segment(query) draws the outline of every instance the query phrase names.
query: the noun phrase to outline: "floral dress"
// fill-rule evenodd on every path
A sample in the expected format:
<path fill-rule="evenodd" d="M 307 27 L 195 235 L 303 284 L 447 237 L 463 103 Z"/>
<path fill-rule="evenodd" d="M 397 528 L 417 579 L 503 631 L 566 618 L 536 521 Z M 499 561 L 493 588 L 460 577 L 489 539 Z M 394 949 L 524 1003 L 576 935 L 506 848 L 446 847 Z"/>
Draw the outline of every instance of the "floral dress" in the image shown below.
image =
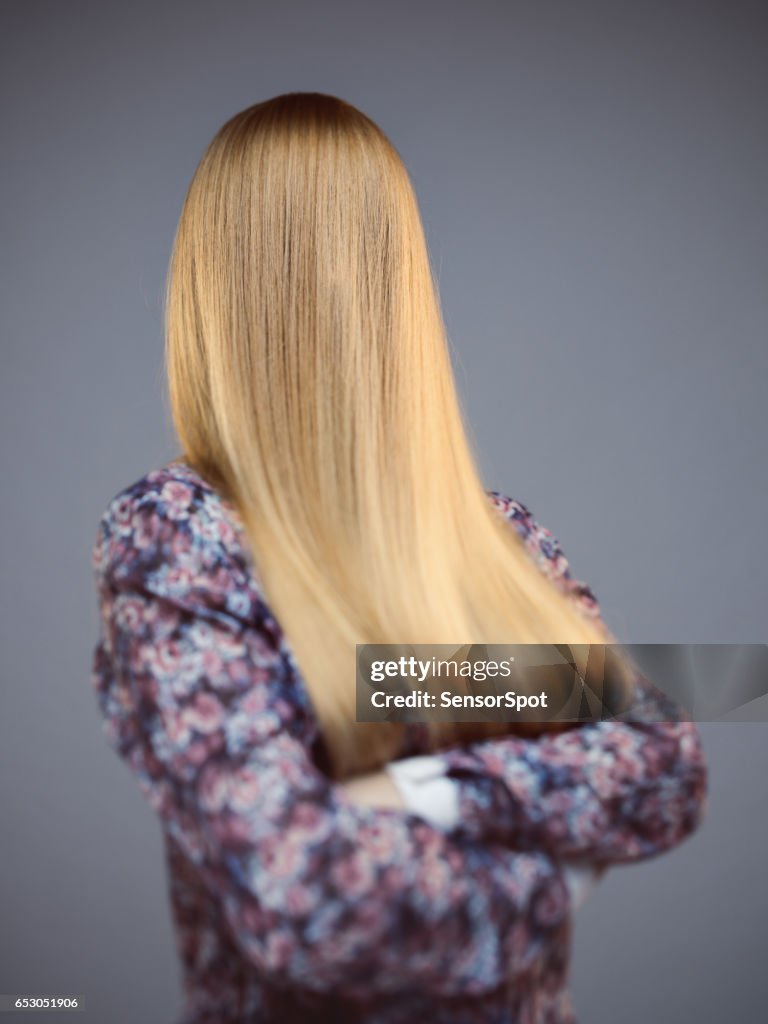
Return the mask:
<path fill-rule="evenodd" d="M 706 773 L 698 732 L 673 706 L 659 714 L 660 695 L 643 680 L 647 712 L 630 721 L 598 722 L 536 740 L 505 736 L 440 753 L 447 775 L 459 783 L 461 823 L 443 831 L 410 811 L 357 806 L 322 771 L 323 741 L 308 693 L 289 646 L 266 601 L 235 509 L 188 464 L 174 460 L 148 473 L 112 498 L 99 522 L 93 557 L 101 626 L 93 658 L 92 683 L 108 743 L 130 769 L 163 828 L 171 909 L 178 942 L 185 1000 L 175 1024 L 329 1023 L 341 1024 L 572 1024 L 575 1019 L 567 988 L 572 907 L 560 864 L 571 857 L 610 865 L 648 858 L 676 846 L 697 827 L 705 803 Z M 557 539 L 519 502 L 490 491 L 489 500 L 520 534 L 534 561 L 592 617 L 600 614 L 593 592 L 574 578 Z M 402 756 L 423 753 L 423 731 L 408 726 Z"/>

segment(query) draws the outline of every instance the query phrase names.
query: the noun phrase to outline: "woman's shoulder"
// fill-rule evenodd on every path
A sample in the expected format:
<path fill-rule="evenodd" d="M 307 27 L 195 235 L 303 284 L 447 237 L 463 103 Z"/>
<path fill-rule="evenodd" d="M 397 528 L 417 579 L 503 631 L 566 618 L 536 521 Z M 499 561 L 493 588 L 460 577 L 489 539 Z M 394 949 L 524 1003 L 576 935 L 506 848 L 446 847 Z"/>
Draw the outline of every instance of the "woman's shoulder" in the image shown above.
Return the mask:
<path fill-rule="evenodd" d="M 181 596 L 184 591 L 204 589 L 216 593 L 225 602 L 249 599 L 253 605 L 262 599 L 251 556 L 244 539 L 242 523 L 236 510 L 205 478 L 186 462 L 176 459 L 152 469 L 118 490 L 107 503 L 100 517 L 92 553 L 92 567 L 98 578 L 119 583 L 130 577 L 151 578 L 152 584 L 170 597 Z"/>
<path fill-rule="evenodd" d="M 174 459 L 146 472 L 138 478 L 119 489 L 108 502 L 101 519 L 121 521 L 129 513 L 153 512 L 157 514 L 163 514 L 173 521 L 181 522 L 195 516 L 195 522 L 210 518 L 215 519 L 225 514 L 238 516 L 236 512 L 212 484 L 188 463 L 180 459 Z"/>
<path fill-rule="evenodd" d="M 518 499 L 509 496 L 497 490 L 488 490 L 487 493 L 492 505 L 496 509 L 517 528 L 519 532 L 525 536 L 530 533 L 535 521 L 527 505 Z"/>
<path fill-rule="evenodd" d="M 496 491 L 488 491 L 489 496 L 494 506 L 517 530 L 526 548 L 544 574 L 577 598 L 585 614 L 591 617 L 598 617 L 601 613 L 597 599 L 591 587 L 584 581 L 574 576 L 570 563 L 558 538 L 553 531 L 538 520 L 527 505 L 521 501 Z"/>
<path fill-rule="evenodd" d="M 501 513 L 504 518 L 514 526 L 531 552 L 540 560 L 547 562 L 546 569 L 567 573 L 568 567 L 559 541 L 552 531 L 538 521 L 528 506 L 521 501 L 496 491 L 487 491 L 493 506 Z"/>
<path fill-rule="evenodd" d="M 99 521 L 102 532 L 113 531 L 123 534 L 139 531 L 148 526 L 159 528 L 165 525 L 190 534 L 199 535 L 202 540 L 218 540 L 225 543 L 242 531 L 242 523 L 236 509 L 193 467 L 180 459 L 174 459 L 148 471 L 138 478 L 120 488 L 106 504 Z"/>

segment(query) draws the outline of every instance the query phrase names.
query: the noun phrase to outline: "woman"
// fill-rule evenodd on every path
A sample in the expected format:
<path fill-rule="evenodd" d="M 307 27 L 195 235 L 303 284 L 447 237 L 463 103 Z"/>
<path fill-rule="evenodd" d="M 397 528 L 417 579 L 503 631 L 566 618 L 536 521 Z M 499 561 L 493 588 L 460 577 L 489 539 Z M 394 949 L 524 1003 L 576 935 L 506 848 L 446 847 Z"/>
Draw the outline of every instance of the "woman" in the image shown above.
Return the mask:
<path fill-rule="evenodd" d="M 578 876 L 658 854 L 683 840 L 700 821 L 706 775 L 696 727 L 659 705 L 659 695 L 640 677 L 632 679 L 632 716 L 519 736 L 502 724 L 412 726 L 354 721 L 355 643 L 604 642 L 610 638 L 590 589 L 574 579 L 558 542 L 519 501 L 483 490 L 462 422 L 437 295 L 415 197 L 403 161 L 378 127 L 354 107 L 328 95 L 295 92 L 249 107 L 225 123 L 208 147 L 190 184 L 175 239 L 166 300 L 166 357 L 173 419 L 185 453 L 120 491 L 102 515 L 93 556 L 103 622 L 92 675 L 109 741 L 129 766 L 162 823 L 187 1001 L 179 1024 L 273 1021 L 394 1022 L 573 1022 L 566 986 L 570 924 Z"/>

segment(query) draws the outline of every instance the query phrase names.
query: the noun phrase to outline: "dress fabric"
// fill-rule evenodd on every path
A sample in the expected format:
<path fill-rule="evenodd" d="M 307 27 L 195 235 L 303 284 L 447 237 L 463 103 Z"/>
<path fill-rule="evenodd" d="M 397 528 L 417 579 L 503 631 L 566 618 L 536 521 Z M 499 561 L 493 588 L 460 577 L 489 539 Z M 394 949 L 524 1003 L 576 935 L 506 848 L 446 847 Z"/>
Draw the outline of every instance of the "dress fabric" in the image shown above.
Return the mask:
<path fill-rule="evenodd" d="M 438 754 L 459 789 L 460 825 L 444 831 L 409 811 L 357 807 L 323 772 L 323 742 L 308 694 L 286 639 L 267 604 L 235 509 L 189 464 L 175 460 L 149 472 L 112 498 L 100 519 L 92 558 L 101 622 L 90 677 L 108 743 L 132 773 L 163 828 L 171 909 L 177 940 L 185 1002 L 174 1024 L 312 1024 L 572 1024 L 576 1020 L 567 987 L 572 908 L 560 863 L 570 858 L 612 865 L 656 856 L 687 838 L 701 820 L 706 798 L 706 769 L 697 728 L 644 679 L 632 720 L 592 723 L 541 739 L 494 738 Z M 519 534 L 535 563 L 589 615 L 600 619 L 599 605 L 588 585 L 574 578 L 559 542 L 520 501 L 489 491 L 489 500 Z M 408 726 L 401 757 L 425 753 L 423 728 Z"/>

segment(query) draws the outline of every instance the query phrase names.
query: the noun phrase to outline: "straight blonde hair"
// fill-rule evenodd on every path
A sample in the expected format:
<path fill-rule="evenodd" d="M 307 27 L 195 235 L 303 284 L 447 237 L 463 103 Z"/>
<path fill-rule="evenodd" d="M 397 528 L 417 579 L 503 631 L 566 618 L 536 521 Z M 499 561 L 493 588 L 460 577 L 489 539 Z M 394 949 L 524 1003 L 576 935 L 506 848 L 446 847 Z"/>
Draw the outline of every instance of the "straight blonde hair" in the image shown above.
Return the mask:
<path fill-rule="evenodd" d="M 228 120 L 211 140 L 192 178 L 178 224 L 166 289 L 166 362 L 172 417 L 187 461 L 215 484 L 240 513 L 261 584 L 296 659 L 320 722 L 335 776 L 377 768 L 398 753 L 404 725 L 355 722 L 355 644 L 604 643 L 609 637 L 599 620 L 590 619 L 537 567 L 516 531 L 493 507 L 479 477 L 455 388 L 445 327 L 414 189 L 402 160 L 382 130 L 357 108 L 335 97 L 317 93 L 288 93 L 249 107 Z M 433 749 L 465 739 L 511 731 L 510 723 L 440 724 L 429 726 Z"/>

